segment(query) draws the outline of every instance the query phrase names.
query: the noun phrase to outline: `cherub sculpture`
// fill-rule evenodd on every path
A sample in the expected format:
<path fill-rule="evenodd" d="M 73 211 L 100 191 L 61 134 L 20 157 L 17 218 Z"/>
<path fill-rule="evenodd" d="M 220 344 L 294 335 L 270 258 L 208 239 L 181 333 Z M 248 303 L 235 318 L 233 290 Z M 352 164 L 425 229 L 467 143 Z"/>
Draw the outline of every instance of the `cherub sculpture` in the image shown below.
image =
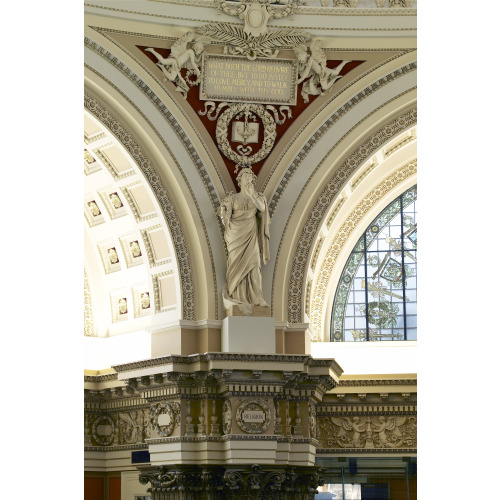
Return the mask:
<path fill-rule="evenodd" d="M 322 95 L 331 88 L 336 81 L 342 77 L 340 74 L 345 65 L 352 61 L 342 61 L 340 65 L 333 69 L 327 67 L 327 60 L 326 55 L 323 49 L 321 40 L 315 40 L 308 49 L 305 45 L 300 45 L 294 48 L 299 64 L 299 72 L 300 76 L 297 82 L 297 85 L 304 82 L 301 93 L 305 103 L 309 102 L 309 95 Z"/>
<path fill-rule="evenodd" d="M 157 65 L 162 71 L 165 76 L 164 81 L 168 80 L 172 82 L 177 86 L 176 91 L 181 92 L 185 99 L 189 90 L 189 86 L 185 79 L 181 76 L 181 68 L 188 68 L 188 75 L 196 74 L 197 78 L 196 82 L 190 82 L 190 85 L 194 85 L 198 82 L 200 74 L 199 66 L 201 63 L 201 54 L 204 49 L 204 42 L 199 39 L 194 42 L 192 48 L 187 47 L 189 43 L 193 42 L 195 35 L 191 32 L 187 32 L 173 44 L 169 57 L 165 58 L 158 53 L 154 48 L 148 48 L 144 50 L 152 53 L 158 60 Z"/>
<path fill-rule="evenodd" d="M 339 430 L 337 436 L 339 443 L 345 447 L 350 447 L 359 448 L 365 446 L 361 441 L 361 433 L 366 431 L 367 418 L 354 416 L 352 419 L 348 417 L 340 417 L 342 418 L 330 417 L 333 424 L 339 427 Z"/>
<path fill-rule="evenodd" d="M 376 422 L 372 422 L 375 423 L 374 430 L 378 435 L 379 447 L 393 447 L 398 445 L 401 443 L 391 443 L 388 438 L 386 431 L 391 432 L 394 439 L 400 441 L 402 437 L 402 433 L 398 427 L 402 426 L 406 421 L 406 417 L 391 417 L 387 418 L 384 416 L 380 416 L 378 419 L 378 427 Z"/>

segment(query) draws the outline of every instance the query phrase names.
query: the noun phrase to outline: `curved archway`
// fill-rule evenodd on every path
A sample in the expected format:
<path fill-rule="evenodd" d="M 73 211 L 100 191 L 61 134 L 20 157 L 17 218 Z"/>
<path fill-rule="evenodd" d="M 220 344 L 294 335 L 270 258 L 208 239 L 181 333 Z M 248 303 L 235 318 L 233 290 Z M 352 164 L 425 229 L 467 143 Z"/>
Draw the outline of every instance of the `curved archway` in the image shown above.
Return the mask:
<path fill-rule="evenodd" d="M 329 219 L 331 224 L 345 197 L 351 193 L 349 182 L 359 175 L 367 160 L 378 150 L 415 125 L 416 121 L 416 111 L 413 107 L 402 113 L 397 105 L 396 112 L 392 112 L 392 118 L 385 122 L 382 127 L 374 120 L 377 127 L 372 123 L 363 123 L 364 134 L 357 130 L 351 132 L 353 140 L 356 140 L 357 146 L 347 149 L 342 156 L 338 156 L 328 165 L 323 157 L 325 171 L 316 173 L 319 182 L 314 183 L 309 179 L 309 184 L 299 199 L 287 221 L 280 245 L 285 252 L 277 257 L 274 276 L 273 291 L 283 289 L 281 294 L 273 298 L 273 306 L 277 315 L 283 314 L 290 323 L 302 323 L 305 318 L 305 299 L 308 267 L 313 257 L 314 246 L 319 237 L 322 225 L 327 224 Z M 329 154 L 336 153 L 331 149 Z"/>

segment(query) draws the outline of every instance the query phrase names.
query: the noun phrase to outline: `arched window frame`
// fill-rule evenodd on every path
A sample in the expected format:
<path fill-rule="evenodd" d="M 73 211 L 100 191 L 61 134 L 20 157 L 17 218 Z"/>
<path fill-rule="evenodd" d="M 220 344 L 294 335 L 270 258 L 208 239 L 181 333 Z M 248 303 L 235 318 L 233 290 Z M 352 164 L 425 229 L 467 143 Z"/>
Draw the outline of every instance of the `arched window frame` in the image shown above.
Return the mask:
<path fill-rule="evenodd" d="M 417 185 L 415 185 L 393 200 L 370 224 L 353 249 L 342 272 L 337 288 L 332 308 L 330 337 L 330 341 L 412 340 L 416 340 L 416 252 L 417 248 L 416 231 L 417 224 L 416 213 Z M 378 248 L 380 237 L 384 234 L 393 240 L 387 242 L 388 249 Z M 377 268 L 376 273 L 379 277 L 378 284 L 369 284 L 369 278 L 374 279 L 374 275 L 368 272 L 368 267 Z M 390 265 L 393 273 L 397 268 L 399 262 L 401 273 L 392 281 L 384 276 L 390 276 Z M 393 222 L 399 217 L 399 237 L 395 237 Z M 362 291 L 364 295 L 364 303 L 356 299 L 349 301 L 354 292 L 359 300 Z M 397 251 L 398 239 L 403 241 L 404 251 Z M 349 305 L 351 310 L 357 307 L 358 316 L 354 310 L 351 315 L 345 313 Z M 361 282 L 363 290 L 358 289 L 353 291 L 353 285 Z M 353 328 L 345 326 L 346 317 Z M 363 317 L 363 328 L 358 327 Z M 412 283 L 411 287 L 407 286 L 410 279 Z M 363 275 L 360 280 L 360 267 Z M 399 325 L 401 317 L 404 323 Z M 378 300 L 373 300 L 378 294 Z M 381 260 L 380 254 L 385 255 Z M 346 335 L 347 329 L 351 333 Z M 410 209 L 413 217 L 409 215 Z M 399 298 L 400 302 L 393 300 Z"/>

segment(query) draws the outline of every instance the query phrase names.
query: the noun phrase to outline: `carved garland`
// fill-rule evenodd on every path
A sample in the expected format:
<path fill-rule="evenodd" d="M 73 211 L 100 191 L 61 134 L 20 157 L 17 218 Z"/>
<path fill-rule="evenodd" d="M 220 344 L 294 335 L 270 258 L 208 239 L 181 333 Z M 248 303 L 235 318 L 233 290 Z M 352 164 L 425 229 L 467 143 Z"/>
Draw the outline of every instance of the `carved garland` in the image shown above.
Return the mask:
<path fill-rule="evenodd" d="M 91 431 L 91 435 L 96 444 L 103 446 L 108 446 L 113 443 L 115 435 L 115 424 L 114 419 L 107 415 L 101 415 L 96 418 L 92 424 Z M 106 426 L 110 428 L 110 432 L 108 432 L 101 434 L 99 431 L 99 427 Z"/>
<path fill-rule="evenodd" d="M 171 435 L 174 429 L 178 424 L 180 420 L 180 405 L 176 402 L 171 403 L 164 403 L 162 404 L 158 403 L 152 407 L 150 420 L 153 427 L 160 436 L 166 437 Z M 169 418 L 168 424 L 163 425 L 159 425 L 158 420 L 159 416 L 163 414 L 167 415 Z"/>
<path fill-rule="evenodd" d="M 289 299 L 288 306 L 288 322 L 293 323 L 301 323 L 303 319 L 302 313 L 303 291 L 304 277 L 306 272 L 310 250 L 316 239 L 315 236 L 329 208 L 353 172 L 371 155 L 379 149 L 383 144 L 402 131 L 408 128 L 416 123 L 417 110 L 413 109 L 398 118 L 394 119 L 366 141 L 352 154 L 348 157 L 327 183 L 310 213 L 303 229 L 295 250 L 289 284 L 288 295 Z"/>
<path fill-rule="evenodd" d="M 270 412 L 269 408 L 265 402 L 261 400 L 250 400 L 241 404 L 236 411 L 236 421 L 241 430 L 247 433 L 254 434 L 260 434 L 266 430 L 270 422 Z M 253 412 L 264 413 L 262 422 L 249 422 L 245 420 L 245 412 Z"/>
<path fill-rule="evenodd" d="M 174 206 L 168 197 L 167 192 L 153 166 L 133 137 L 113 115 L 99 102 L 92 96 L 86 92 L 84 99 L 84 105 L 86 109 L 110 130 L 127 150 L 147 179 L 161 206 L 172 237 L 179 268 L 180 278 L 182 285 L 182 303 L 183 319 L 194 320 L 195 303 L 194 284 L 188 250 L 181 224 Z"/>
<path fill-rule="evenodd" d="M 323 310 L 325 297 L 332 272 L 338 256 L 352 232 L 368 211 L 379 202 L 382 197 L 392 190 L 399 184 L 408 178 L 416 174 L 417 168 L 417 161 L 415 160 L 408 163 L 389 176 L 377 185 L 351 212 L 338 231 L 323 260 L 321 266 L 313 291 L 312 298 L 310 318 L 315 341 L 321 341 Z"/>
<path fill-rule="evenodd" d="M 276 124 L 272 116 L 265 110 L 264 106 L 256 104 L 232 104 L 229 108 L 222 113 L 217 123 L 216 134 L 217 144 L 224 155 L 242 167 L 247 167 L 260 161 L 268 155 L 274 144 L 276 136 Z M 239 155 L 233 151 L 227 138 L 229 124 L 233 117 L 243 111 L 248 111 L 260 117 L 264 126 L 264 140 L 261 149 L 251 156 L 245 156 Z"/>

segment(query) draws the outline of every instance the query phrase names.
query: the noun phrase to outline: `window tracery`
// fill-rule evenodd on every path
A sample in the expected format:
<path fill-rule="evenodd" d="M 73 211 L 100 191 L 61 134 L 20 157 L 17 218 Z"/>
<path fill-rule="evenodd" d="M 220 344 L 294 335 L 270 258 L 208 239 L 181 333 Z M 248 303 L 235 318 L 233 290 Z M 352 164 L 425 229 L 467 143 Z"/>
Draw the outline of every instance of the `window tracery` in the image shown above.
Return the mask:
<path fill-rule="evenodd" d="M 372 341 L 395 340 L 417 340 L 417 187 L 413 186 L 385 208 L 369 226 L 354 248 L 342 273 L 336 293 L 333 306 L 330 337 L 332 341 Z"/>

